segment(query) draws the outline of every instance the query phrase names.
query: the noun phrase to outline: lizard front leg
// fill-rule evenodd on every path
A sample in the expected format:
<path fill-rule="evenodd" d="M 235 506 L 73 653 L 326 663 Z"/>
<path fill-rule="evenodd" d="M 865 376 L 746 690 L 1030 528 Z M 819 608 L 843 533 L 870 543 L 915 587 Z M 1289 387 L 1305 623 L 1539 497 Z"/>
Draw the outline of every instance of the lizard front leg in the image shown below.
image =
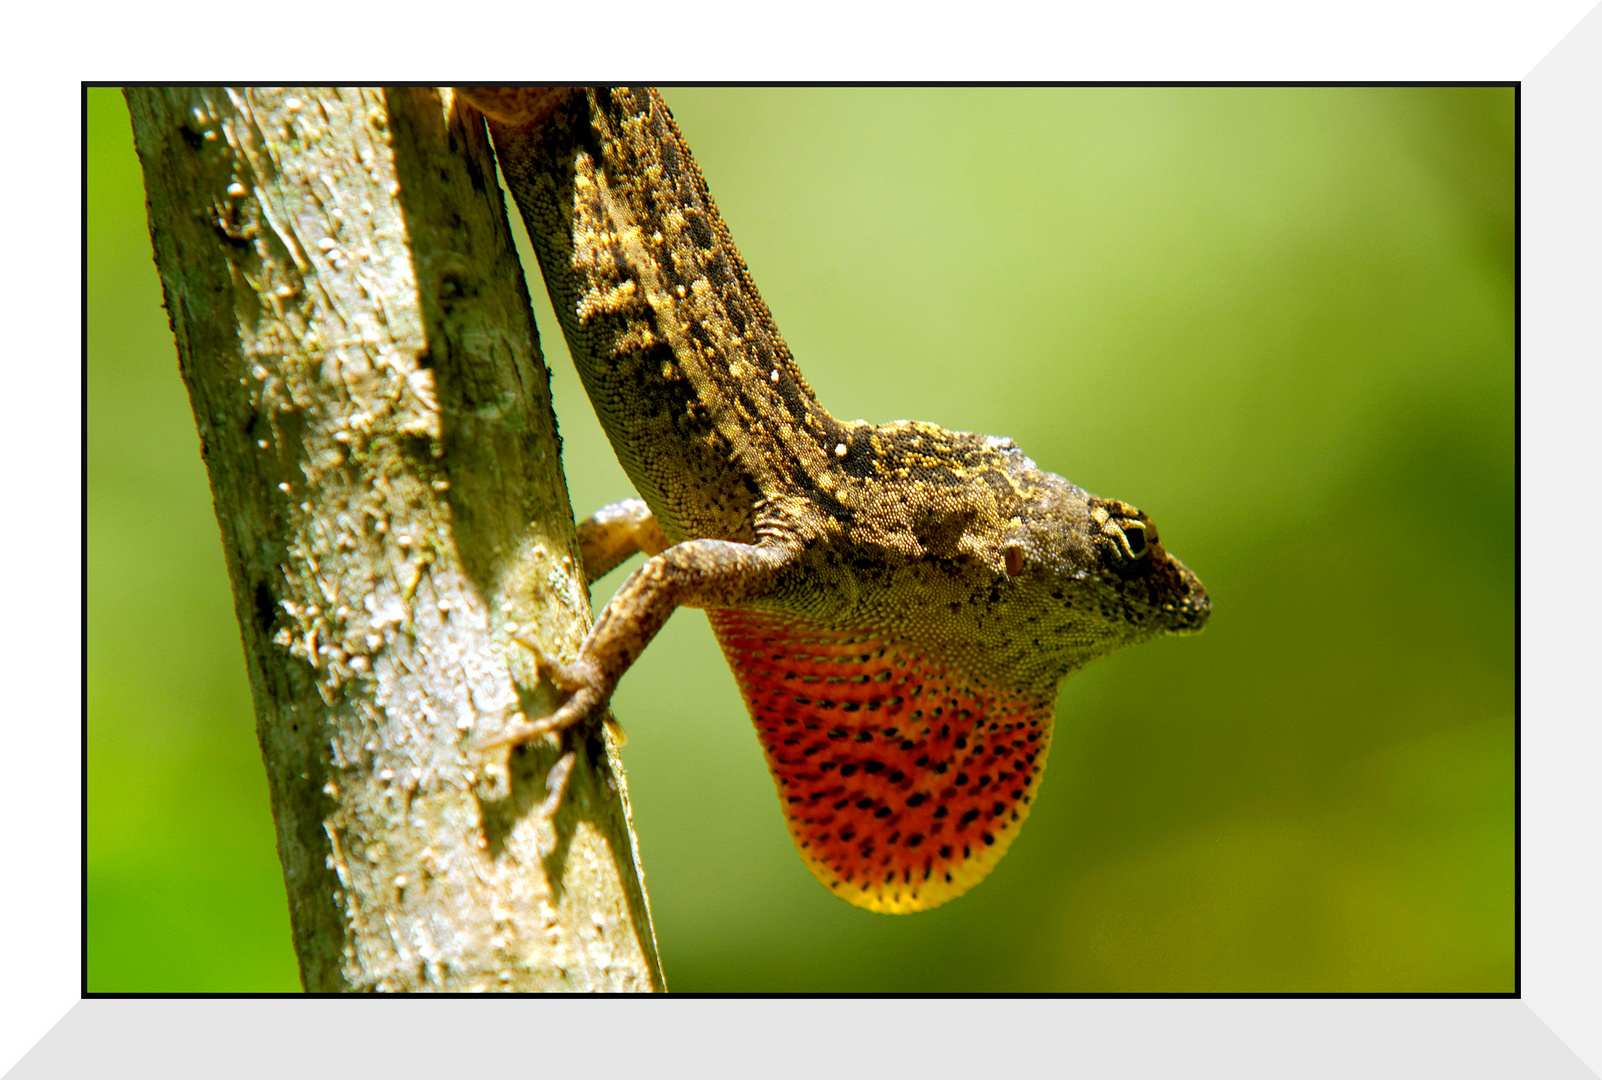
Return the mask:
<path fill-rule="evenodd" d="M 559 709 L 547 717 L 515 723 L 477 744 L 479 752 L 514 745 L 585 722 L 601 713 L 617 683 L 678 607 L 731 607 L 769 590 L 778 574 L 800 551 L 797 545 L 767 538 L 757 545 L 709 539 L 696 539 L 677 544 L 654 556 L 626 580 L 602 612 L 572 663 L 552 662 L 533 643 L 518 640 L 535 651 L 556 686 L 570 695 Z"/>
<path fill-rule="evenodd" d="M 641 499 L 626 499 L 609 504 L 597 510 L 577 526 L 577 536 L 587 584 L 592 584 L 638 551 L 654 557 L 668 548 L 669 544 L 647 505 Z"/>

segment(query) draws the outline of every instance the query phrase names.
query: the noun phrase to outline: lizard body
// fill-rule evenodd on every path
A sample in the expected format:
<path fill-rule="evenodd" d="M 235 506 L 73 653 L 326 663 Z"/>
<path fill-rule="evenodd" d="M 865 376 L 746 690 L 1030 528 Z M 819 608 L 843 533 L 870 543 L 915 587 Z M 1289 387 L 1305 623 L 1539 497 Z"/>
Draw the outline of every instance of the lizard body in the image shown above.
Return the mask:
<path fill-rule="evenodd" d="M 1201 583 L 1162 547 L 1150 518 L 1123 502 L 1099 498 L 1036 466 L 1010 441 L 909 421 L 840 423 L 818 403 L 772 322 L 673 119 L 654 89 L 463 91 L 487 114 L 504 173 L 523 215 L 571 352 L 602 424 L 645 505 L 620 506 L 580 528 L 591 580 L 637 548 L 651 556 L 609 602 L 573 664 L 548 663 L 555 683 L 572 694 L 553 717 L 514 725 L 480 745 L 509 745 L 598 716 L 619 678 L 677 606 L 704 607 L 755 720 L 796 846 L 819 880 L 849 902 L 878 911 L 917 911 L 957 896 L 985 875 L 1014 838 L 1041 778 L 1060 681 L 1096 657 L 1154 636 L 1199 631 L 1211 608 Z"/>

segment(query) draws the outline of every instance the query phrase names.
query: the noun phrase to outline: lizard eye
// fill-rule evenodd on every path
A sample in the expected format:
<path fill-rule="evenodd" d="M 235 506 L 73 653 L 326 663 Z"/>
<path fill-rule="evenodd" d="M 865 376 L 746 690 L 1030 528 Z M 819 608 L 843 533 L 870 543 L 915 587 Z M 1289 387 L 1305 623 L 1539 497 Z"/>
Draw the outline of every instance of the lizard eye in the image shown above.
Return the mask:
<path fill-rule="evenodd" d="M 1131 557 L 1137 559 L 1141 558 L 1147 553 L 1148 545 L 1145 525 L 1140 521 L 1127 520 L 1121 523 L 1123 534 L 1128 551 Z"/>

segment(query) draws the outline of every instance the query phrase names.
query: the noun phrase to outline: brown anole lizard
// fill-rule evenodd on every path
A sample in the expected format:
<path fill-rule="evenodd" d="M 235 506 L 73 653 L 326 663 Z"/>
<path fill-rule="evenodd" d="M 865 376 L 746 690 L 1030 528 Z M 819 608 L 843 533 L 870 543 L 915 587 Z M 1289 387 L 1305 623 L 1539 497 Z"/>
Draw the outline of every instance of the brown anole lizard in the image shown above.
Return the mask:
<path fill-rule="evenodd" d="M 550 717 L 514 723 L 479 742 L 480 749 L 516 744 L 599 717 L 618 681 L 678 606 L 704 608 L 752 715 L 793 838 L 806 865 L 836 895 L 875 912 L 919 911 L 960 895 L 987 874 L 1014 839 L 1040 784 L 1060 682 L 1095 658 L 1154 636 L 1200 631 L 1211 609 L 1201 582 L 1164 548 L 1149 517 L 1121 501 L 1099 498 L 1036 466 L 1011 441 L 909 421 L 840 423 L 819 404 L 783 342 L 664 102 L 652 89 L 480 88 L 461 92 L 487 116 L 505 177 L 524 218 L 571 352 L 601 422 L 642 500 L 612 506 L 580 526 L 580 542 L 591 581 L 638 549 L 650 557 L 616 592 L 571 663 L 541 660 L 566 700 Z"/>

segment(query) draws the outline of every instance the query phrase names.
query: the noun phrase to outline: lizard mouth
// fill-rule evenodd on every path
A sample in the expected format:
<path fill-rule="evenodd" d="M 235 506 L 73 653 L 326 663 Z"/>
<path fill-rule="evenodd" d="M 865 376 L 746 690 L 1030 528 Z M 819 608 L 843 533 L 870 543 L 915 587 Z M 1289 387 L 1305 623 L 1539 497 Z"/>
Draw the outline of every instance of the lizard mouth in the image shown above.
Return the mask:
<path fill-rule="evenodd" d="M 1204 629 L 1211 612 L 1211 601 L 1203 584 L 1183 563 L 1171 556 L 1166 556 L 1163 577 L 1168 578 L 1164 583 L 1171 599 L 1161 605 L 1164 634 L 1178 636 L 1194 635 Z"/>
<path fill-rule="evenodd" d="M 1166 632 L 1174 636 L 1186 636 L 1200 633 L 1205 627 L 1211 613 L 1211 602 L 1205 592 L 1198 589 L 1198 593 L 1189 597 L 1177 608 L 1172 617 L 1173 621 Z"/>

